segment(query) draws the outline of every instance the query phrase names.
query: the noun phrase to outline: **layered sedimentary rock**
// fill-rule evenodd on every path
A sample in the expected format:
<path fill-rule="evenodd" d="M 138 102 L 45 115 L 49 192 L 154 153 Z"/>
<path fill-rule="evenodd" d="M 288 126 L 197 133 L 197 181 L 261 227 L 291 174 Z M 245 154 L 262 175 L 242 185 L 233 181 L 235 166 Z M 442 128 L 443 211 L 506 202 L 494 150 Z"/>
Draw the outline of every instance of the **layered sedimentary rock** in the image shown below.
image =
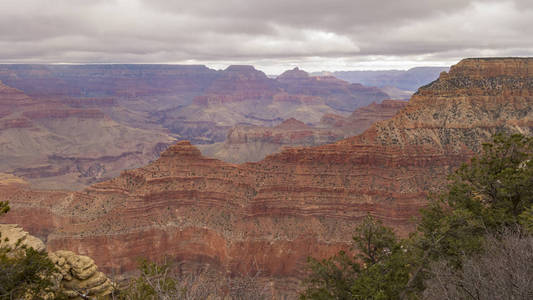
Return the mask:
<path fill-rule="evenodd" d="M 197 144 L 210 144 L 214 142 L 221 142 L 225 140 L 229 129 L 236 125 L 263 126 L 271 127 L 277 125 L 286 119 L 295 118 L 306 123 L 318 123 L 323 115 L 328 113 L 345 114 L 374 101 L 379 102 L 388 96 L 377 88 L 365 87 L 359 84 L 353 84 L 331 77 L 311 77 L 305 72 L 298 69 L 287 71 L 275 79 L 268 78 L 263 72 L 257 70 L 251 66 L 230 66 L 215 79 L 202 95 L 196 97 L 191 105 L 160 112 L 161 119 L 165 125 L 180 136 Z"/>
<path fill-rule="evenodd" d="M 346 117 L 335 115 L 326 115 L 322 117 L 321 122 L 322 126 L 343 129 L 348 132 L 344 133 L 344 137 L 353 136 L 362 132 L 378 121 L 389 119 L 396 115 L 399 111 L 407 106 L 408 102 L 400 100 L 385 100 L 380 103 L 371 103 L 370 105 L 356 109 L 350 116 Z"/>
<path fill-rule="evenodd" d="M 361 135 L 323 146 L 290 148 L 256 163 L 232 164 L 202 156 L 199 150 L 187 142 L 180 142 L 166 150 L 158 160 L 142 168 L 125 171 L 116 179 L 96 184 L 81 192 L 39 192 L 20 189 L 1 200 L 10 200 L 13 209 L 0 221 L 21 223 L 26 230 L 46 239 L 48 249 L 69 249 L 91 257 L 106 271 L 126 272 L 133 269 L 139 256 L 155 259 L 169 256 L 186 263 L 215 265 L 229 274 L 245 273 L 253 269 L 260 269 L 263 277 L 273 281 L 274 287 L 281 295 L 296 291 L 307 256 L 326 257 L 349 247 L 354 227 L 366 214 L 374 215 L 403 235 L 413 230 L 412 219 L 425 204 L 427 192 L 440 190 L 446 183 L 446 176 L 457 166 L 479 151 L 481 145 L 497 132 L 520 132 L 531 135 L 533 127 L 533 59 L 511 59 L 466 59 L 451 68 L 449 73 L 443 73 L 438 80 L 422 88 L 412 97 L 407 106 L 391 119 L 376 123 Z"/>
<path fill-rule="evenodd" d="M 238 163 L 259 161 L 268 155 L 278 152 L 285 146 L 292 146 L 315 145 L 329 143 L 333 142 L 339 139 L 338 132 L 326 129 L 319 129 L 314 126 L 308 125 L 298 120 L 291 118 L 273 127 L 246 125 L 238 125 L 229 130 L 227 138 L 224 142 L 201 146 L 199 147 L 204 155 L 222 160 L 228 162 Z"/>
<path fill-rule="evenodd" d="M 371 100 L 380 101 L 387 96 L 377 89 L 355 85 L 333 78 L 312 77 L 300 70 L 287 71 L 277 79 L 271 79 L 251 66 L 231 66 L 220 72 L 201 66 L 141 65 L 0 65 L 0 78 L 19 90 L 0 83 L 0 172 L 8 172 L 29 180 L 37 188 L 58 188 L 79 189 L 91 183 L 118 175 L 120 170 L 136 167 L 156 158 L 165 147 L 176 139 L 189 139 L 196 144 L 208 144 L 225 141 L 231 128 L 237 124 L 259 126 L 276 126 L 286 119 L 295 117 L 306 122 L 318 123 L 323 114 L 348 114 L 342 109 L 363 105 Z M 252 148 L 243 155 L 256 161 L 275 150 L 263 151 L 260 157 Z M 321 143 L 335 141 L 329 137 L 319 137 Z"/>
<path fill-rule="evenodd" d="M 218 71 L 202 66 L 156 65 L 0 65 L 0 79 L 9 85 L 19 89 L 39 101 L 52 99 L 73 108 L 99 109 L 116 122 L 135 128 L 161 131 L 163 126 L 181 139 L 188 139 L 197 145 L 224 141 L 230 128 L 238 124 L 265 126 L 274 126 L 286 119 L 293 117 L 306 122 L 319 122 L 322 115 L 328 113 L 347 114 L 357 107 L 366 105 L 373 101 L 379 102 L 389 96 L 378 89 L 349 83 L 332 77 L 312 77 L 300 70 L 289 71 L 273 80 L 251 66 L 231 66 L 224 70 Z M 299 72 L 298 76 L 290 75 Z"/>
<path fill-rule="evenodd" d="M 136 129 L 113 121 L 101 109 L 79 106 L 78 108 L 70 107 L 61 100 L 49 99 L 36 100 L 28 96 L 21 91 L 7 86 L 0 82 L 0 155 L 0 172 L 11 173 L 26 179 L 39 188 L 75 188 L 118 175 L 121 170 L 142 165 L 158 157 L 161 150 L 175 140 L 166 133 L 155 130 Z"/>
<path fill-rule="evenodd" d="M 74 108 L 98 108 L 115 121 L 121 124 L 136 128 L 153 130 L 160 129 L 164 121 L 160 112 L 178 107 L 189 105 L 196 96 L 201 95 L 214 80 L 219 76 L 221 72 L 198 65 L 117 65 L 0 65 L 0 79 L 6 84 L 19 89 L 39 101 L 53 99 Z"/>
<path fill-rule="evenodd" d="M 216 71 L 200 65 L 123 65 L 119 64 L 107 65 L 19 65 L 0 65 L 0 80 L 9 85 L 24 91 L 28 95 L 37 98 L 44 96 L 52 97 L 65 96 L 78 98 L 97 97 L 140 98 L 147 96 L 160 98 L 171 97 L 176 101 L 185 94 L 197 94 L 201 92 L 218 76 Z"/>
<path fill-rule="evenodd" d="M 113 289 L 111 281 L 104 273 L 100 272 L 92 259 L 86 256 L 81 256 L 69 251 L 60 250 L 48 253 L 49 258 L 55 265 L 58 272 L 52 280 L 57 284 L 55 288 L 59 288 L 65 295 L 71 299 L 87 299 L 82 297 L 102 297 L 111 294 Z M 32 248 L 39 252 L 47 250 L 44 243 L 39 239 L 31 235 L 16 224 L 0 224 L 0 247 L 8 247 L 10 250 L 9 254 L 16 253 L 24 248 Z"/>
<path fill-rule="evenodd" d="M 98 267 L 90 257 L 78 255 L 71 251 L 59 250 L 54 252 L 49 253 L 50 260 L 55 264 L 59 272 L 60 288 L 69 298 L 74 299 L 98 298 L 106 296 L 111 294 L 113 290 L 112 281 L 103 273 L 98 271 Z"/>
<path fill-rule="evenodd" d="M 375 87 L 364 86 L 359 83 L 350 83 L 332 76 L 310 76 L 304 71 L 297 68 L 285 72 L 278 77 L 277 81 L 281 83 L 289 94 L 317 96 L 325 100 L 325 104 L 336 110 L 350 112 L 359 107 L 365 106 L 375 101 L 379 102 L 384 99 L 388 98 L 387 94 Z"/>
<path fill-rule="evenodd" d="M 271 154 L 279 152 L 283 147 L 296 146 L 311 146 L 331 143 L 341 139 L 359 134 L 378 121 L 390 118 L 407 105 L 407 101 L 393 100 L 385 100 L 380 104 L 373 103 L 367 106 L 356 109 L 349 117 L 333 114 L 325 114 L 317 125 L 307 124 L 293 118 L 289 119 L 274 127 L 243 125 L 234 126 L 229 132 L 225 142 L 212 144 L 199 147 L 204 155 L 222 160 L 227 162 L 238 163 L 258 161 Z"/>

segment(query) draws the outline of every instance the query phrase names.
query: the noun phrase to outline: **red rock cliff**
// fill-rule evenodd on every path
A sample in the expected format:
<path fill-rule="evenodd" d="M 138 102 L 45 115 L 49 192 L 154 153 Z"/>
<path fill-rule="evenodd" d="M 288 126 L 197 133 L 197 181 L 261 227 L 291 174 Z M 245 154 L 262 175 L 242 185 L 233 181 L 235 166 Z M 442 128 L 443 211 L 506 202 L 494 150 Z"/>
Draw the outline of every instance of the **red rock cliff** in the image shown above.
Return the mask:
<path fill-rule="evenodd" d="M 533 128 L 533 76 L 531 71 L 533 59 L 465 59 L 433 83 L 420 89 L 405 108 L 390 120 L 378 122 L 361 135 L 328 145 L 306 148 L 291 148 L 256 163 L 237 165 L 203 157 L 197 149 L 184 141 L 171 147 L 156 161 L 142 168 L 126 171 L 113 180 L 97 184 L 80 193 L 36 192 L 21 190 L 8 197 L 14 209 L 1 221 L 18 223 L 33 234 L 46 238 L 49 249 L 68 249 L 93 257 L 101 268 L 122 272 L 133 269 L 139 256 L 157 259 L 167 255 L 177 259 L 197 263 L 210 263 L 236 275 L 257 266 L 265 277 L 273 280 L 276 290 L 281 293 L 294 292 L 307 256 L 325 257 L 349 246 L 354 226 L 367 214 L 375 215 L 402 235 L 412 230 L 411 219 L 426 202 L 426 195 L 429 191 L 438 190 L 446 183 L 446 175 L 480 148 L 481 143 L 498 131 L 519 131 L 530 135 Z"/>

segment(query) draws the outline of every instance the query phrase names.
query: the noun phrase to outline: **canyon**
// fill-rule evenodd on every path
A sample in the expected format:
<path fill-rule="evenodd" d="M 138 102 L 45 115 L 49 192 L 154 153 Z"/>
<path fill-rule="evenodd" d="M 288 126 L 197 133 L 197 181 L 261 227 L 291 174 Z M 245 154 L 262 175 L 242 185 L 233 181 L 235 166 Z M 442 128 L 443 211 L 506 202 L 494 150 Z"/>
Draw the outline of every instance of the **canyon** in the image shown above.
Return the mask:
<path fill-rule="evenodd" d="M 389 96 L 377 88 L 353 84 L 331 77 L 313 77 L 298 69 L 291 70 L 282 74 L 275 79 L 269 78 L 262 72 L 251 66 L 231 66 L 220 72 L 220 76 L 210 84 L 202 95 L 195 97 L 190 105 L 177 107 L 158 112 L 159 120 L 164 126 L 184 139 L 190 140 L 193 144 L 209 144 L 225 141 L 229 130 L 235 125 L 275 126 L 288 119 L 293 118 L 309 124 L 318 123 L 323 115 L 328 113 L 346 115 L 350 113 L 356 108 L 386 99 Z"/>
<path fill-rule="evenodd" d="M 298 69 L 288 71 L 273 80 L 251 66 L 233 66 L 218 71 L 202 66 L 162 65 L 0 65 L 0 168 L 0 172 L 10 173 L 24 178 L 37 188 L 79 190 L 93 183 L 117 176 L 122 170 L 138 167 L 156 159 L 161 151 L 177 140 L 189 139 L 195 144 L 208 145 L 223 143 L 234 126 L 275 126 L 295 116 L 309 124 L 318 124 L 325 113 L 346 116 L 355 108 L 383 100 L 389 96 L 379 89 L 350 83 L 331 77 L 313 77 Z M 268 152 L 240 156 L 238 161 L 244 161 L 249 156 L 257 160 L 279 149 L 272 148 Z M 334 141 L 326 138 L 322 143 Z"/>
<path fill-rule="evenodd" d="M 197 146 L 205 156 L 216 158 L 228 162 L 239 163 L 259 161 L 267 156 L 281 151 L 284 147 L 305 146 L 312 146 L 330 143 L 359 134 L 378 121 L 390 118 L 407 105 L 408 101 L 398 100 L 383 100 L 380 104 L 372 103 L 367 106 L 358 108 L 347 117 L 334 114 L 324 114 L 318 124 L 307 124 L 292 117 L 273 127 L 248 125 L 237 125 L 229 130 L 226 140 L 223 142 Z"/>
<path fill-rule="evenodd" d="M 103 179 L 108 179 L 118 175 L 121 170 L 141 166 L 158 157 L 160 151 L 174 142 L 175 138 L 163 132 L 136 128 L 115 122 L 98 108 L 72 107 L 59 100 L 36 100 L 17 89 L 7 86 L 0 81 L 0 172 L 13 174 L 24 178 L 37 188 L 63 188 L 76 189 Z"/>
<path fill-rule="evenodd" d="M 326 258 L 342 249 L 348 250 L 355 225 L 368 214 L 375 216 L 403 236 L 412 231 L 418 211 L 427 204 L 427 193 L 440 191 L 446 184 L 446 177 L 458 166 L 480 151 L 481 145 L 498 132 L 518 132 L 531 135 L 533 128 L 533 58 L 500 58 L 495 59 L 465 59 L 441 74 L 437 80 L 419 89 L 392 118 L 375 123 L 361 134 L 329 144 L 311 147 L 290 147 L 256 162 L 234 164 L 203 156 L 198 148 L 187 141 L 181 141 L 167 148 L 158 159 L 142 167 L 123 171 L 119 176 L 76 192 L 35 190 L 18 183 L 0 185 L 0 200 L 9 201 L 13 210 L 0 219 L 1 223 L 16 223 L 32 234 L 44 240 L 49 251 L 64 249 L 92 257 L 99 267 L 106 272 L 127 273 L 135 268 L 138 256 L 155 260 L 168 257 L 190 265 L 209 265 L 220 269 L 232 277 L 260 270 L 261 279 L 271 282 L 273 291 L 277 297 L 294 295 L 304 274 L 307 257 Z M 297 85 L 299 90 L 305 90 L 305 80 L 297 79 L 303 74 L 290 74 L 284 96 L 279 101 L 291 101 L 289 86 Z M 215 93 L 203 98 L 195 98 L 195 105 L 223 104 L 227 99 Z M 261 87 L 255 96 L 271 99 L 269 81 L 258 78 L 254 85 Z M 321 122 L 341 125 L 349 122 L 349 117 L 325 115 Z M 279 126 L 299 130 L 307 130 L 306 123 L 290 119 Z M 330 102 L 319 102 L 328 107 L 346 108 L 333 96 Z M 248 98 L 248 94 L 232 94 L 238 99 Z M 315 101 L 311 98 L 299 97 L 297 101 Z"/>
<path fill-rule="evenodd" d="M 100 109 L 116 122 L 135 128 L 148 129 L 166 128 L 177 138 L 190 140 L 197 145 L 225 141 L 228 129 L 238 124 L 274 126 L 289 118 L 293 117 L 307 123 L 316 122 L 326 113 L 348 114 L 358 107 L 390 97 L 378 88 L 349 83 L 335 78 L 310 76 L 305 72 L 297 69 L 288 71 L 273 80 L 252 66 L 240 65 L 229 66 L 226 70 L 213 70 L 204 66 L 168 65 L 0 65 L 0 80 L 7 85 L 18 89 L 35 99 L 61 99 L 70 105 Z"/>

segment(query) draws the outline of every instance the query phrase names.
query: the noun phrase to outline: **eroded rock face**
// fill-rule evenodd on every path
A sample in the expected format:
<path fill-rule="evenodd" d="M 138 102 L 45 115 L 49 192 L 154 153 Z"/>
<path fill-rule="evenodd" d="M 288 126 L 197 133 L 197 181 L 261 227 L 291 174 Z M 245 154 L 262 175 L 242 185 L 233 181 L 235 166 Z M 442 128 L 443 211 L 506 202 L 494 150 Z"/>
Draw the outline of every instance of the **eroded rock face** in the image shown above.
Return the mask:
<path fill-rule="evenodd" d="M 113 121 L 101 109 L 88 107 L 72 108 L 59 100 L 49 99 L 35 100 L 19 90 L 6 86 L 0 82 L 0 172 L 10 173 L 26 179 L 38 188 L 63 188 L 76 189 L 98 181 L 118 175 L 121 170 L 142 165 L 158 157 L 162 144 L 170 144 L 176 140 L 164 132 L 134 128 Z"/>
<path fill-rule="evenodd" d="M 67 116 L 85 119 L 101 117 L 102 113 L 119 124 L 140 129 L 155 130 L 165 135 L 165 128 L 180 139 L 190 140 L 195 144 L 208 144 L 225 141 L 229 129 L 238 124 L 261 126 L 275 126 L 287 119 L 295 118 L 306 123 L 318 123 L 324 114 L 331 113 L 347 115 L 357 107 L 366 105 L 374 101 L 379 102 L 389 96 L 378 89 L 350 83 L 331 77 L 312 77 L 302 70 L 288 71 L 274 80 L 252 66 L 229 66 L 226 70 L 216 71 L 203 66 L 157 65 L 70 65 L 66 66 L 48 65 L 0 65 L 0 80 L 23 91 L 41 103 L 52 100 L 66 107 L 45 107 L 36 111 L 26 112 L 27 117 L 43 120 L 52 118 L 63 119 Z M 0 122 L 0 129 L 15 126 L 30 126 L 21 120 L 4 124 Z M 298 76 L 290 75 L 297 72 Z M 0 117 L 2 112 L 0 103 Z"/>
<path fill-rule="evenodd" d="M 352 84 L 332 76 L 310 76 L 304 71 L 295 68 L 280 75 L 277 79 L 289 94 L 319 96 L 324 99 L 326 104 L 336 110 L 351 112 L 357 108 L 371 104 L 373 102 L 378 102 L 389 97 L 386 93 L 375 87 L 364 86 L 359 83 L 352 83 Z"/>
<path fill-rule="evenodd" d="M 98 271 L 98 267 L 90 257 L 78 255 L 71 251 L 59 250 L 48 254 L 51 260 L 56 266 L 60 274 L 60 287 L 69 298 L 82 299 L 81 295 L 92 297 L 102 297 L 111 294 L 113 290 L 112 283 L 108 277 L 103 273 Z"/>
<path fill-rule="evenodd" d="M 23 246 L 34 249 L 37 251 L 45 251 L 46 248 L 43 242 L 39 239 L 31 235 L 25 231 L 19 226 L 15 224 L 0 224 L 0 247 L 7 247 L 14 250 Z"/>
<path fill-rule="evenodd" d="M 110 294 L 113 290 L 112 283 L 106 275 L 99 271 L 97 266 L 92 259 L 86 256 L 77 255 L 70 251 L 59 250 L 57 251 L 48 253 L 49 258 L 55 265 L 59 273 L 54 279 L 58 285 L 56 288 L 60 288 L 69 298 L 76 299 L 83 299 L 81 295 L 92 297 L 102 297 Z M 17 251 L 23 247 L 32 248 L 38 251 L 45 251 L 46 247 L 41 240 L 31 235 L 16 224 L 0 224 L 0 247 L 8 247 L 13 251 Z"/>
<path fill-rule="evenodd" d="M 354 227 L 367 213 L 376 216 L 402 236 L 413 230 L 412 219 L 425 204 L 427 192 L 440 190 L 446 183 L 446 176 L 459 165 L 480 150 L 482 144 L 497 132 L 520 132 L 530 135 L 533 128 L 533 59 L 465 59 L 442 75 L 438 80 L 420 89 L 403 109 L 391 119 L 376 123 L 360 135 L 323 146 L 290 148 L 256 163 L 232 164 L 202 156 L 198 149 L 187 142 L 180 142 L 168 148 L 158 160 L 144 167 L 126 171 L 113 180 L 96 184 L 79 193 L 29 191 L 22 189 L 7 197 L 14 209 L 0 221 L 21 223 L 28 230 L 46 237 L 49 249 L 69 249 L 91 257 L 106 271 L 126 272 L 135 268 L 136 258 L 140 256 L 152 259 L 169 256 L 183 262 L 204 263 L 216 266 L 230 274 L 237 274 L 258 267 L 266 280 L 270 280 L 281 295 L 295 293 L 307 257 L 324 258 L 349 247 Z"/>
<path fill-rule="evenodd" d="M 220 74 L 202 94 L 196 97 L 191 105 L 165 111 L 159 113 L 165 125 L 183 138 L 191 140 L 194 144 L 210 144 L 216 142 L 223 142 L 228 134 L 228 130 L 238 124 L 245 126 L 273 127 L 288 119 L 294 118 L 306 123 L 318 124 L 322 116 L 327 113 L 347 114 L 358 107 L 364 106 L 374 101 L 379 102 L 389 96 L 376 88 L 353 84 L 331 77 L 311 77 L 305 72 L 298 69 L 287 71 L 275 79 L 268 78 L 263 72 L 257 70 L 251 66 L 230 66 Z"/>
<path fill-rule="evenodd" d="M 283 147 L 306 146 L 312 146 L 330 143 L 359 134 L 370 127 L 373 123 L 390 118 L 407 105 L 407 101 L 391 100 L 384 100 L 381 104 L 373 103 L 367 106 L 356 109 L 349 117 L 333 114 L 327 114 L 323 116 L 320 123 L 316 125 L 308 124 L 292 118 L 288 119 L 273 127 L 242 125 L 235 126 L 229 131 L 225 142 L 199 146 L 204 155 L 228 162 L 236 163 L 253 162 L 261 160 L 267 156 L 281 151 Z"/>

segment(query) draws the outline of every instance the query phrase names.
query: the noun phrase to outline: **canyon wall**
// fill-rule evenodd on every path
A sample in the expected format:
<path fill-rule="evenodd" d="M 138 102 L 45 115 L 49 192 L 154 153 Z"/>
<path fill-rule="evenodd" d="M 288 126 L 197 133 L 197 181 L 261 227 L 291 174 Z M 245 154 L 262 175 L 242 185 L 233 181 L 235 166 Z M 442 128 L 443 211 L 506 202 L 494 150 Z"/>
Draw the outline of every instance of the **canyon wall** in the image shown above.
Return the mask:
<path fill-rule="evenodd" d="M 296 76 L 289 71 L 274 79 L 269 78 L 262 72 L 251 66 L 230 66 L 224 70 L 213 70 L 204 66 L 182 65 L 0 65 L 0 79 L 8 85 L 19 89 L 36 100 L 55 100 L 74 108 L 95 108 L 102 111 L 113 120 L 121 124 L 135 128 L 161 131 L 167 129 L 177 138 L 190 140 L 196 144 L 207 144 L 224 141 L 230 128 L 238 124 L 265 126 L 274 126 L 286 119 L 294 117 L 305 122 L 318 122 L 325 113 L 349 114 L 358 107 L 385 99 L 389 96 L 377 88 L 353 84 L 331 77 L 312 77 L 302 71 Z"/>
<path fill-rule="evenodd" d="M 354 227 L 368 214 L 376 216 L 402 236 L 413 230 L 413 218 L 426 203 L 427 193 L 442 189 L 450 172 L 480 150 L 481 145 L 497 132 L 519 132 L 530 135 L 533 129 L 533 58 L 503 58 L 499 59 L 465 59 L 440 76 L 438 80 L 419 89 L 406 106 L 391 119 L 376 123 L 360 135 L 322 146 L 290 148 L 256 163 L 232 164 L 204 157 L 196 147 L 182 141 L 168 148 L 159 159 L 144 167 L 125 171 L 115 179 L 95 184 L 80 192 L 40 191 L 13 188 L 0 199 L 10 201 L 13 209 L 0 221 L 20 224 L 31 233 L 46 240 L 49 250 L 67 249 L 93 258 L 100 267 L 108 272 L 126 272 L 135 268 L 137 258 L 161 259 L 166 256 L 192 264 L 209 264 L 234 275 L 259 269 L 264 280 L 271 280 L 277 295 L 295 295 L 308 256 L 323 258 L 349 247 Z"/>
<path fill-rule="evenodd" d="M 220 76 L 215 80 L 211 84 L 202 95 L 195 97 L 191 105 L 158 112 L 161 122 L 173 132 L 195 144 L 209 144 L 225 141 L 229 131 L 232 127 L 241 125 L 248 126 L 273 127 L 290 118 L 294 118 L 305 123 L 318 124 L 324 114 L 336 114 L 347 115 L 357 108 L 386 99 L 389 96 L 377 88 L 353 84 L 331 77 L 313 77 L 298 69 L 287 71 L 275 79 L 268 78 L 265 74 L 251 66 L 231 66 L 220 72 Z"/>
<path fill-rule="evenodd" d="M 164 132 L 133 128 L 113 121 L 100 108 L 86 107 L 73 108 L 60 100 L 48 99 L 33 99 L 21 91 L 0 82 L 0 172 L 10 173 L 25 178 L 36 187 L 45 188 L 62 188 L 75 189 L 97 181 L 113 177 L 119 174 L 121 170 L 141 166 L 158 157 L 159 152 L 176 140 Z"/>
<path fill-rule="evenodd" d="M 281 151 L 284 147 L 307 146 L 312 146 L 330 143 L 359 134 L 370 127 L 373 123 L 390 118 L 407 105 L 408 101 L 396 100 L 385 100 L 379 104 L 375 103 L 356 109 L 351 115 L 347 116 L 332 114 L 325 114 L 318 124 L 307 124 L 293 118 L 288 119 L 274 127 L 247 125 L 237 125 L 230 129 L 224 142 L 198 146 L 204 155 L 228 162 L 236 163 L 253 162 L 261 160 L 267 156 Z"/>
<path fill-rule="evenodd" d="M 0 129 L 0 172 L 7 172 L 28 179 L 34 187 L 53 189 L 81 189 L 92 183 L 116 176 L 122 170 L 141 166 L 158 157 L 159 153 L 176 140 L 188 139 L 194 143 L 207 145 L 224 142 L 230 129 L 235 125 L 252 126 L 276 126 L 285 119 L 296 116 L 307 122 L 318 123 L 324 114 L 349 115 L 344 109 L 361 106 L 370 101 L 381 101 L 387 96 L 378 89 L 351 84 L 334 78 L 311 77 L 301 70 L 288 71 L 277 79 L 271 79 L 251 66 L 230 66 L 226 70 L 216 71 L 203 66 L 163 65 L 0 65 Z M 263 151 L 260 158 L 253 149 L 243 149 L 241 157 L 257 160 L 274 151 Z M 321 142 L 330 142 L 337 139 L 326 139 Z"/>

